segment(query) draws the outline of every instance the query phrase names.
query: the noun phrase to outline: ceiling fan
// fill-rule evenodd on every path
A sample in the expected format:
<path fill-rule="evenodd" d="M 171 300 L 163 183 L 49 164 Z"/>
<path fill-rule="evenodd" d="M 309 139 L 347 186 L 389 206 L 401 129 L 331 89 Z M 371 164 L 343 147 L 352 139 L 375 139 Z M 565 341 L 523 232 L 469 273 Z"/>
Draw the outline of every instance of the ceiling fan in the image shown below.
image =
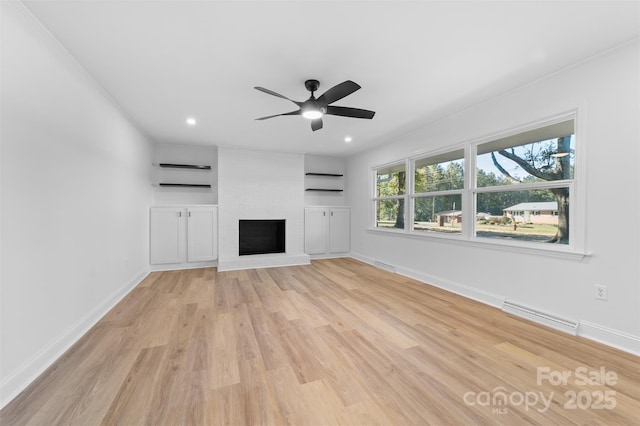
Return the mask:
<path fill-rule="evenodd" d="M 257 118 L 256 120 L 263 120 L 279 116 L 294 115 L 301 115 L 306 118 L 311 120 L 311 127 L 313 131 L 320 130 L 323 126 L 322 115 L 331 115 L 355 118 L 371 119 L 376 115 L 374 111 L 362 109 L 329 105 L 349 95 L 362 87 L 350 80 L 345 81 L 329 89 L 323 94 L 316 99 L 313 93 L 319 89 L 319 81 L 311 79 L 305 81 L 305 88 L 311 92 L 310 98 L 303 102 L 294 101 L 278 93 L 262 87 L 254 87 L 255 89 L 274 96 L 288 100 L 298 105 L 299 109 L 290 112 Z"/>

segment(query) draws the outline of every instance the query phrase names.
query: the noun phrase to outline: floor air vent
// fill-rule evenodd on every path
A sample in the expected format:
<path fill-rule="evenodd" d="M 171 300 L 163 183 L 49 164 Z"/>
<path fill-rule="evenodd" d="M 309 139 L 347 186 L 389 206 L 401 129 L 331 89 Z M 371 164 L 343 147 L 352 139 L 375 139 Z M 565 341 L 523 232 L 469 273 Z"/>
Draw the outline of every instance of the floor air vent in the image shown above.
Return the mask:
<path fill-rule="evenodd" d="M 578 322 L 562 318 L 546 313 L 541 312 L 529 307 L 524 306 L 508 301 L 504 301 L 502 307 L 502 311 L 548 326 L 573 335 L 577 335 L 578 326 Z"/>

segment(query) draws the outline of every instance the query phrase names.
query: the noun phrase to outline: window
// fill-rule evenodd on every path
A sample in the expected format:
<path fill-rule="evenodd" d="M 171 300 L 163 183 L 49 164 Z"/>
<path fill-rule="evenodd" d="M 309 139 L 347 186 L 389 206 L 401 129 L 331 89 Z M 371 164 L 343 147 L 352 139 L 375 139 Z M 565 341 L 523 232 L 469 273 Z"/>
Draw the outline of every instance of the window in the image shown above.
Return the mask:
<path fill-rule="evenodd" d="M 376 216 L 376 227 L 381 228 L 387 228 L 404 229 L 406 181 L 406 163 L 401 163 L 379 169 L 375 173 L 375 195 L 374 200 Z"/>
<path fill-rule="evenodd" d="M 464 188 L 464 148 L 440 155 L 418 158 L 413 163 L 414 176 L 413 205 L 413 229 L 422 232 L 436 232 L 458 234 L 462 233 L 462 196 Z"/>
<path fill-rule="evenodd" d="M 485 238 L 496 238 L 536 242 L 550 242 L 569 245 L 569 204 L 574 175 L 575 144 L 574 129 L 574 120 L 566 120 L 477 145 L 476 168 L 476 187 L 475 198 L 478 211 L 489 214 L 490 218 L 477 220 L 474 236 Z"/>
<path fill-rule="evenodd" d="M 448 151 L 408 158 L 404 161 L 374 169 L 375 183 L 374 207 L 376 229 L 392 228 L 416 235 L 435 235 L 467 241 L 503 241 L 510 246 L 514 244 L 541 247 L 566 247 L 572 244 L 571 228 L 575 193 L 575 122 L 573 114 L 501 137 L 477 142 L 469 142 Z"/>

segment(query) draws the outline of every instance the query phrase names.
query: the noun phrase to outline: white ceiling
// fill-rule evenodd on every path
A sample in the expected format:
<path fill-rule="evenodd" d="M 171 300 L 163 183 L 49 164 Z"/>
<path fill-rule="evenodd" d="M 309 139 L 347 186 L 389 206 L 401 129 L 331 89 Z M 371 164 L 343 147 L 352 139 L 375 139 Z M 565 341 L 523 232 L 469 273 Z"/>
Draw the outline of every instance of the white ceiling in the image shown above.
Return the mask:
<path fill-rule="evenodd" d="M 51 1 L 23 2 L 152 140 L 159 142 L 247 147 L 331 155 L 347 155 L 393 139 L 419 126 L 501 94 L 639 36 L 639 1 L 630 1 L 296 1 Z M 361 85 L 362 89 L 334 104 L 377 111 L 373 120 L 325 116 L 323 129 L 312 133 L 309 122 L 300 116 L 285 116 L 257 122 L 254 118 L 296 110 L 295 104 L 252 89 L 259 85 L 301 102 L 309 97 L 303 82 L 313 77 L 321 82 L 317 96 L 334 85 L 349 79 Z M 188 115 L 199 120 L 195 128 L 184 125 Z M 352 136 L 352 143 L 343 142 L 346 135 Z"/>

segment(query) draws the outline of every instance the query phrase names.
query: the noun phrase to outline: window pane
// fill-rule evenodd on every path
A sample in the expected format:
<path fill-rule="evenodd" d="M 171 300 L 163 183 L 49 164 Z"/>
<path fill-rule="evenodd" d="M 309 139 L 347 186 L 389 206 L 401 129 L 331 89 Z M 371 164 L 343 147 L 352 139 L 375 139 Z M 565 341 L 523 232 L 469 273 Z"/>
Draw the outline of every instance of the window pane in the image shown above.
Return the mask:
<path fill-rule="evenodd" d="M 382 169 L 378 169 L 376 172 L 376 197 L 384 197 L 402 195 L 406 193 L 406 176 L 405 163 Z"/>
<path fill-rule="evenodd" d="M 415 161 L 414 187 L 416 193 L 457 189 L 464 189 L 464 150 L 458 150 L 453 152 L 421 159 Z"/>
<path fill-rule="evenodd" d="M 424 197 L 419 197 L 415 199 L 414 216 L 414 230 L 419 231 L 425 231 L 460 234 L 462 230 L 462 195 L 448 195 L 446 196 Z"/>
<path fill-rule="evenodd" d="M 476 220 L 476 237 L 497 238 L 536 242 L 569 244 L 569 188 L 558 188 L 552 190 L 548 189 L 521 191 L 510 191 L 490 193 L 478 193 L 476 200 L 477 211 Z"/>
<path fill-rule="evenodd" d="M 376 226 L 382 228 L 389 228 L 404 229 L 404 199 L 394 199 L 390 200 L 376 200 Z"/>
<path fill-rule="evenodd" d="M 486 143 L 478 146 L 477 167 L 477 187 L 483 187 L 524 183 L 574 179 L 574 158 L 575 142 L 573 120 L 564 122 L 536 129 Z"/>

